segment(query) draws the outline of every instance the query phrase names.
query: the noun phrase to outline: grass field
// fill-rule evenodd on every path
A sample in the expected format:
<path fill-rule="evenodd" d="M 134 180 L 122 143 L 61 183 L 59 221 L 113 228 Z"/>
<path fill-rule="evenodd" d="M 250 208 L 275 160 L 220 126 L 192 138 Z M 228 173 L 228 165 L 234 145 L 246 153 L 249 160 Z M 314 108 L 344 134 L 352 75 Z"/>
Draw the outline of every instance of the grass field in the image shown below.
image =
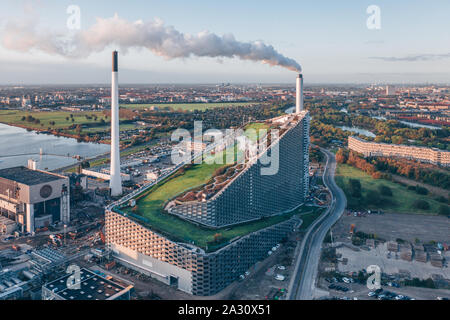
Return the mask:
<path fill-rule="evenodd" d="M 157 104 L 159 103 L 153 104 L 121 104 L 120 106 L 124 108 L 131 109 L 143 109 L 155 106 L 163 110 L 168 107 L 176 110 L 190 111 L 197 110 L 202 111 L 215 108 L 222 107 L 236 107 L 240 106 L 244 107 L 256 104 L 256 102 L 227 102 L 223 103 L 179 103 Z"/>
<path fill-rule="evenodd" d="M 429 196 L 425 195 L 420 195 L 404 186 L 394 182 L 383 179 L 374 179 L 369 175 L 358 169 L 344 164 L 339 164 L 337 169 L 336 178 L 336 182 L 344 191 L 348 199 L 348 207 L 360 207 L 370 209 L 381 209 L 387 212 L 398 213 L 429 214 L 437 215 L 439 207 L 443 204 L 436 201 Z M 392 190 L 393 197 L 386 196 L 382 197 L 383 201 L 378 205 L 367 205 L 365 199 L 367 199 L 373 191 L 378 191 L 379 185 L 384 185 L 388 187 Z M 361 182 L 363 199 L 361 200 L 350 196 L 349 187 L 348 188 L 350 178 L 357 179 Z M 430 210 L 422 210 L 415 208 L 414 203 L 418 198 L 428 202 L 430 206 Z"/>
<path fill-rule="evenodd" d="M 20 110 L 0 110 L 0 122 L 13 125 L 19 125 L 34 129 L 46 129 L 50 126 L 52 129 L 61 128 L 65 128 L 70 126 L 73 124 L 92 124 L 99 123 L 102 118 L 107 122 L 109 121 L 100 111 L 78 112 L 57 111 L 55 112 L 27 112 Z M 30 114 L 33 118 L 41 120 L 40 123 L 29 122 L 21 120 L 23 116 L 27 117 Z M 96 115 L 98 118 L 96 122 L 93 118 L 89 120 L 86 116 Z M 71 120 L 70 115 L 72 113 L 74 121 Z M 50 122 L 55 122 L 55 125 L 51 125 Z M 65 119 L 69 116 L 69 120 Z"/>
<path fill-rule="evenodd" d="M 93 133 L 109 131 L 110 129 L 110 118 L 108 118 L 100 111 L 72 112 L 66 111 L 44 112 L 27 112 L 20 110 L 0 110 L 0 122 L 11 125 L 24 127 L 37 130 L 46 130 L 50 127 L 52 129 L 66 129 L 65 133 L 72 134 L 77 134 L 75 129 L 68 130 L 67 128 L 73 125 L 84 125 L 81 132 L 84 133 Z M 120 124 L 120 130 L 134 130 L 132 129 L 142 128 L 142 126 L 128 123 L 124 124 Z M 26 117 L 29 115 L 40 120 L 40 123 L 30 122 L 22 119 L 22 117 Z M 102 118 L 105 122 L 104 124 L 100 123 Z M 73 116 L 74 121 L 72 123 L 71 113 Z M 93 116 L 93 115 L 97 116 L 97 122 Z M 90 115 L 92 119 L 85 118 Z M 51 122 L 55 122 L 54 126 Z"/>

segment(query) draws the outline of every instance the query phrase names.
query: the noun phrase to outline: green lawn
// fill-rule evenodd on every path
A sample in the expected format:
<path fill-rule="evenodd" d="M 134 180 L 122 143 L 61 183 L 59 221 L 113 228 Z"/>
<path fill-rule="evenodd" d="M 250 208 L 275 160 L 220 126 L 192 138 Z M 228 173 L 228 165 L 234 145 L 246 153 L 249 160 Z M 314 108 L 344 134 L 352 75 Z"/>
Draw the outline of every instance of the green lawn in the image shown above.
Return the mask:
<path fill-rule="evenodd" d="M 306 230 L 320 215 L 325 209 L 317 208 L 315 208 L 310 212 L 299 215 L 303 222 L 300 228 L 302 230 Z"/>
<path fill-rule="evenodd" d="M 321 209 L 305 207 L 300 208 L 291 212 L 254 221 L 230 227 L 226 227 L 218 229 L 211 229 L 188 222 L 176 216 L 165 213 L 158 207 L 157 203 L 148 203 L 144 204 L 140 201 L 140 211 L 142 205 L 145 211 L 144 217 L 146 222 L 134 218 L 139 222 L 153 230 L 161 233 L 167 236 L 174 241 L 181 241 L 194 244 L 208 251 L 213 251 L 221 247 L 234 238 L 242 236 L 279 223 L 287 220 L 294 216 L 306 212 L 312 212 L 307 216 L 312 216 L 317 217 Z M 216 234 L 220 234 L 220 240 L 214 243 L 214 240 Z M 123 210 L 130 215 L 131 211 L 129 208 Z"/>
<path fill-rule="evenodd" d="M 215 108 L 222 107 L 236 107 L 240 106 L 244 107 L 256 104 L 256 102 L 227 102 L 223 103 L 179 103 L 157 104 L 159 103 L 153 104 L 121 104 L 120 107 L 131 109 L 141 109 L 150 108 L 151 106 L 155 106 L 162 110 L 167 107 L 171 108 L 175 110 L 191 111 L 196 110 L 202 111 Z"/>
<path fill-rule="evenodd" d="M 101 125 L 84 128 L 83 127 L 82 132 L 87 133 L 103 132 L 111 130 L 110 129 L 110 124 L 109 119 L 108 121 L 105 125 Z M 131 123 L 122 124 L 124 123 L 120 124 L 120 130 L 123 131 L 136 129 L 141 128 L 143 128 L 143 126 L 138 125 Z"/>
<path fill-rule="evenodd" d="M 370 209 L 381 209 L 387 212 L 398 213 L 428 214 L 437 215 L 439 207 L 443 204 L 436 201 L 429 196 L 425 195 L 420 195 L 404 186 L 388 180 L 382 179 L 374 179 L 369 175 L 358 169 L 345 164 L 339 164 L 336 173 L 336 182 L 344 191 L 348 199 L 348 207 L 358 207 Z M 379 185 L 384 185 L 388 187 L 392 190 L 393 197 L 383 196 L 381 204 L 377 205 L 367 205 L 365 199 L 367 199 L 373 191 L 378 191 Z M 363 199 L 352 198 L 349 191 L 348 184 L 349 178 L 357 179 L 361 181 Z M 422 210 L 415 208 L 414 203 L 417 199 L 422 199 L 428 202 L 430 206 L 430 210 Z"/>
<path fill-rule="evenodd" d="M 253 122 L 255 123 L 250 123 L 245 126 L 244 130 L 246 131 L 245 134 L 247 138 L 254 142 L 258 139 L 260 134 L 259 130 L 264 130 L 264 129 L 268 130 L 270 126 L 263 122 Z M 245 130 L 254 130 L 256 131 L 256 135 L 255 136 L 254 132 L 248 132 Z"/>
<path fill-rule="evenodd" d="M 139 211 L 145 216 L 150 212 L 160 211 L 166 201 L 175 197 L 180 194 L 189 190 L 203 185 L 210 181 L 215 171 L 227 165 L 226 160 L 227 158 L 231 158 L 229 154 L 233 154 L 235 162 L 238 158 L 236 157 L 243 157 L 242 151 L 238 150 L 237 145 L 232 148 L 227 148 L 226 150 L 214 155 L 209 155 L 202 164 L 196 164 L 186 170 L 183 174 L 169 178 L 147 192 L 147 195 L 141 198 L 138 202 Z M 257 123 L 254 128 L 262 128 L 264 124 Z M 215 163 L 221 161 L 212 161 L 215 159 L 220 160 L 221 157 L 223 163 Z"/>
<path fill-rule="evenodd" d="M 105 116 L 101 111 L 71 112 L 67 111 L 43 112 L 27 112 L 20 110 L 0 110 L 0 122 L 16 126 L 20 126 L 38 130 L 46 130 L 50 127 L 52 129 L 66 129 L 72 125 L 86 125 L 82 129 L 81 133 L 93 133 L 109 131 L 110 129 L 110 118 Z M 120 126 L 120 130 L 131 130 L 143 127 L 132 123 L 122 123 Z M 29 115 L 40 120 L 40 123 L 30 122 L 21 120 L 23 116 L 27 117 Z M 77 134 L 75 129 L 70 130 L 66 130 L 66 133 L 73 134 Z M 88 120 L 85 116 L 97 116 L 97 121 L 93 118 Z M 102 118 L 106 123 L 100 123 Z M 74 121 L 72 123 L 71 113 L 73 116 Z M 55 124 L 50 124 L 50 122 L 55 122 Z"/>
<path fill-rule="evenodd" d="M 109 118 L 105 118 L 102 112 L 98 111 L 78 112 L 59 111 L 51 112 L 27 112 L 20 110 L 0 110 L 0 122 L 13 125 L 20 125 L 35 129 L 46 129 L 50 126 L 52 129 L 59 128 L 65 128 L 70 126 L 73 124 L 99 124 L 102 118 L 107 122 Z M 30 115 L 34 118 L 41 121 L 37 124 L 33 122 L 22 121 L 22 117 Z M 86 119 L 86 115 L 90 116 L 95 114 L 98 118 L 96 122 L 94 119 Z M 70 115 L 72 113 L 74 121 L 71 120 Z M 54 120 L 55 125 L 49 124 Z M 65 119 L 69 116 L 69 120 Z"/>
<path fill-rule="evenodd" d="M 195 164 L 191 167 L 187 169 L 181 174 L 177 173 L 157 185 L 147 192 L 145 196 L 141 196 L 138 202 L 138 206 L 141 213 L 142 211 L 144 216 L 150 212 L 159 211 L 167 200 L 171 199 L 186 191 L 203 185 L 210 181 L 213 175 L 216 170 L 227 165 L 224 160 L 223 163 L 209 163 Z M 221 157 L 225 160 L 225 152 L 222 152 L 216 155 L 210 155 L 208 159 L 213 160 L 213 157 Z M 225 151 L 228 155 L 233 152 L 233 148 L 230 148 Z M 234 150 L 235 156 L 237 151 L 235 146 Z"/>

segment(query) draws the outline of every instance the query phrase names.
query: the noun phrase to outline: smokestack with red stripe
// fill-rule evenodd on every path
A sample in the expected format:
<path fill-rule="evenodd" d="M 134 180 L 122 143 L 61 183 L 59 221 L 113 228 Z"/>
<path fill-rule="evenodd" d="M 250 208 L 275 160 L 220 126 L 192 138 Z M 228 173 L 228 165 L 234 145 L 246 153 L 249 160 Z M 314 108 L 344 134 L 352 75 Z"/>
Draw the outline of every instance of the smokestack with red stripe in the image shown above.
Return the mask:
<path fill-rule="evenodd" d="M 122 193 L 122 185 L 120 167 L 120 159 L 119 130 L 119 100 L 118 77 L 118 52 L 114 50 L 112 57 L 112 76 L 111 99 L 111 144 L 110 179 L 110 186 L 111 196 L 120 196 Z"/>
<path fill-rule="evenodd" d="M 298 113 L 303 110 L 303 76 L 302 74 L 298 74 L 296 81 L 296 113 Z"/>

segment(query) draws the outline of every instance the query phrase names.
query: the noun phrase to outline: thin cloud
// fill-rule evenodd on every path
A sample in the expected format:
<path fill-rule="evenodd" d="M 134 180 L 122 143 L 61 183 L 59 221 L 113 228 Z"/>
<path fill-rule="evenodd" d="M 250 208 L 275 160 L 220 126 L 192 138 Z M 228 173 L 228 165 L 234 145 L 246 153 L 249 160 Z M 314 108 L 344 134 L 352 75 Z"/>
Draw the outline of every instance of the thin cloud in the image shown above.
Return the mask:
<path fill-rule="evenodd" d="M 404 61 L 408 62 L 425 61 L 432 61 L 445 59 L 450 58 L 450 53 L 447 53 L 443 54 L 428 54 L 412 55 L 400 57 L 369 57 L 369 59 L 373 59 L 385 61 L 390 62 Z"/>

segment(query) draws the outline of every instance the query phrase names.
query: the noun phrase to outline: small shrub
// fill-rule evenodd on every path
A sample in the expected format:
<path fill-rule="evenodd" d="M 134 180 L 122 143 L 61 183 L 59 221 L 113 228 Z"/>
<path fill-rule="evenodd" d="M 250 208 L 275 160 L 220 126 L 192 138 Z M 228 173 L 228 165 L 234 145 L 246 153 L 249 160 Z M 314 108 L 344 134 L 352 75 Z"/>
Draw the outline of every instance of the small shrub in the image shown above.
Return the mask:
<path fill-rule="evenodd" d="M 443 215 L 447 216 L 450 215 L 450 210 L 449 206 L 445 205 L 441 205 L 439 208 L 438 213 L 439 215 Z"/>
<path fill-rule="evenodd" d="M 419 199 L 414 202 L 414 207 L 418 209 L 425 210 L 431 209 L 430 208 L 430 207 L 429 203 L 425 200 Z"/>
<path fill-rule="evenodd" d="M 420 186 L 416 186 L 416 190 L 415 190 L 417 194 L 423 195 L 427 195 L 429 193 L 428 189 L 425 188 Z"/>
<path fill-rule="evenodd" d="M 386 196 L 390 196 L 390 197 L 392 196 L 392 192 L 391 188 L 388 188 L 390 187 L 384 185 L 380 185 L 379 188 L 379 193 L 380 191 L 381 195 Z"/>

